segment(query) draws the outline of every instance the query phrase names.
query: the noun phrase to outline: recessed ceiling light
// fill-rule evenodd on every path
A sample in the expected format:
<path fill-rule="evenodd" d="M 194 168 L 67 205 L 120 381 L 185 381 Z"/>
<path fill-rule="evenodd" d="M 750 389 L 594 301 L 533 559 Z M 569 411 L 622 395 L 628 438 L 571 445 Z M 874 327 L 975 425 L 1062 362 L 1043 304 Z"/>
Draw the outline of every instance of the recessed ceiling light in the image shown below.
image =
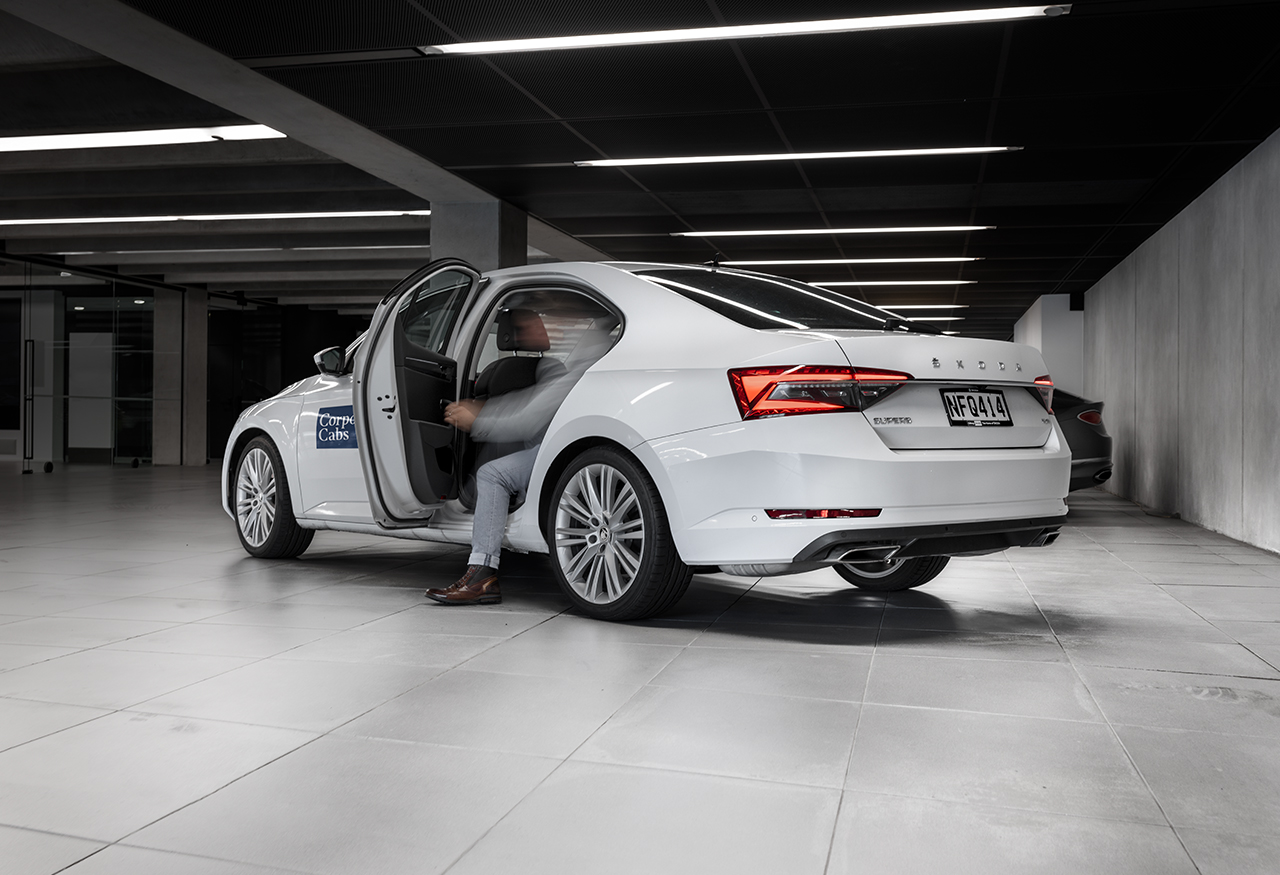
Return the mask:
<path fill-rule="evenodd" d="M 458 43 L 417 47 L 425 55 L 484 54 L 637 45 L 645 44 L 838 33 L 898 28 L 993 22 L 1058 16 L 1070 12 L 1071 4 L 1058 4 L 868 17 L 655 31 Z"/>
<path fill-rule="evenodd" d="M 135 299 L 134 302 L 136 305 L 140 305 L 145 304 L 145 300 L 141 299 Z"/>
<path fill-rule="evenodd" d="M 981 147 L 965 147 L 906 149 L 755 154 L 707 156 L 667 157 L 586 160 L 572 162 L 579 167 L 610 167 L 676 165 L 745 162 L 757 162 L 831 159 L 847 158 L 905 157 L 981 154 L 1022 150 L 1022 146 L 985 146 Z"/>
<path fill-rule="evenodd" d="M 884 304 L 879 306 L 883 309 L 895 311 L 900 310 L 915 310 L 926 309 L 930 310 L 939 309 L 952 309 L 967 308 L 971 305 L 953 304 L 928 304 L 902 305 Z"/>
<path fill-rule="evenodd" d="M 314 218 L 354 218 L 377 217 L 426 216 L 431 214 L 431 210 L 402 211 L 351 211 L 287 213 L 227 214 L 172 216 L 86 217 L 19 219 L 0 219 L 0 225 L 37 225 L 138 223 L 151 222 L 259 220 L 307 219 Z"/>
<path fill-rule="evenodd" d="M 72 308 L 76 311 L 82 311 L 86 308 L 83 306 L 79 306 L 77 305 Z"/>
<path fill-rule="evenodd" d="M 671 232 L 669 236 L 682 237 L 732 237 L 765 236 L 818 235 L 850 234 L 956 232 L 994 229 L 997 226 L 921 226 L 919 227 L 879 227 L 845 228 L 790 229 L 756 230 Z"/>
<path fill-rule="evenodd" d="M 264 125 L 235 125 L 216 127 L 149 130 L 8 137 L 0 138 L 0 152 L 12 152 L 183 144 L 224 140 L 248 140 L 284 138 L 285 134 Z"/>
<path fill-rule="evenodd" d="M 765 266 L 810 265 L 859 264 L 935 263 L 973 262 L 982 259 L 975 257 L 922 257 L 920 258 L 855 258 L 790 260 L 786 259 L 772 260 L 735 260 L 718 262 L 723 266 Z"/>
<path fill-rule="evenodd" d="M 902 281 L 895 280 L 891 281 L 851 281 L 817 282 L 811 284 L 826 287 L 867 286 L 933 286 L 971 284 L 977 281 L 971 280 L 906 280 Z"/>

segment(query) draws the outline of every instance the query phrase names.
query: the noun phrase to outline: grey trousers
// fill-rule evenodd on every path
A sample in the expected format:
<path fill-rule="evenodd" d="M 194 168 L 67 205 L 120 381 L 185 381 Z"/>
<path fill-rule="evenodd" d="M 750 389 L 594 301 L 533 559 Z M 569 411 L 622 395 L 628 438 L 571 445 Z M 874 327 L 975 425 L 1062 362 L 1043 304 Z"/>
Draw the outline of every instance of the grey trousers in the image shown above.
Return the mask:
<path fill-rule="evenodd" d="M 473 527 L 472 550 L 468 560 L 468 565 L 485 565 L 496 569 L 499 565 L 502 541 L 508 516 L 509 503 L 513 496 L 523 499 L 528 486 L 538 450 L 537 446 L 491 460 L 477 471 L 477 493 Z"/>

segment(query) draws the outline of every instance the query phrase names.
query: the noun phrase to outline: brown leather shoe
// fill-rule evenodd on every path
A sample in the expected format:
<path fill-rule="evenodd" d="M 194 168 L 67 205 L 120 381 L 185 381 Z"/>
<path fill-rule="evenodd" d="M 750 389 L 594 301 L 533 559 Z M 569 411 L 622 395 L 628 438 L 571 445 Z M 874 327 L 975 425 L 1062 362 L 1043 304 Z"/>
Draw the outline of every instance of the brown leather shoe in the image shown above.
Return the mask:
<path fill-rule="evenodd" d="M 446 588 L 428 588 L 425 593 L 426 597 L 438 603 L 446 605 L 471 605 L 498 604 L 502 600 L 496 571 L 486 566 L 471 565 L 457 582 Z"/>

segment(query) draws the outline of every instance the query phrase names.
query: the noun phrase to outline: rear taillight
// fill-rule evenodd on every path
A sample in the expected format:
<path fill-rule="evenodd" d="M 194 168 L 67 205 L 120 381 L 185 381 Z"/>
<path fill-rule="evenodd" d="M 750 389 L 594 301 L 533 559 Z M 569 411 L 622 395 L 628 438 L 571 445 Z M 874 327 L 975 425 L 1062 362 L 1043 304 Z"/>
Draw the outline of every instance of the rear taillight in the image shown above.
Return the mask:
<path fill-rule="evenodd" d="M 733 369 L 728 372 L 728 377 L 743 419 L 829 412 L 862 410 L 882 399 L 912 377 L 905 373 L 875 369 L 800 365 Z"/>
<path fill-rule="evenodd" d="M 1081 421 L 1094 426 L 1102 425 L 1102 418 L 1100 412 L 1093 410 L 1088 410 L 1078 414 L 1077 418 Z"/>
<path fill-rule="evenodd" d="M 1054 389 L 1053 381 L 1049 375 L 1038 376 L 1034 381 L 1035 387 L 1041 399 L 1043 405 L 1048 412 L 1053 413 L 1052 404 Z"/>

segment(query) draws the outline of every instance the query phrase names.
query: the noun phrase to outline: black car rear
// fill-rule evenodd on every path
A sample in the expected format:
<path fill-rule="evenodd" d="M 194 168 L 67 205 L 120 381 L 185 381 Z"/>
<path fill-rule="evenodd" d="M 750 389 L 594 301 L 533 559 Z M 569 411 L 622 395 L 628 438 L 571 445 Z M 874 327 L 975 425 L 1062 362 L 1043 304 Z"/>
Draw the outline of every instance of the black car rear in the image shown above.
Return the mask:
<path fill-rule="evenodd" d="M 1054 414 L 1065 436 L 1072 453 L 1071 479 L 1069 489 L 1073 491 L 1098 485 L 1108 480 L 1112 473 L 1112 439 L 1107 432 L 1101 414 L 1105 403 L 1098 401 L 1090 401 L 1057 388 L 1054 395 L 1053 404 Z"/>

